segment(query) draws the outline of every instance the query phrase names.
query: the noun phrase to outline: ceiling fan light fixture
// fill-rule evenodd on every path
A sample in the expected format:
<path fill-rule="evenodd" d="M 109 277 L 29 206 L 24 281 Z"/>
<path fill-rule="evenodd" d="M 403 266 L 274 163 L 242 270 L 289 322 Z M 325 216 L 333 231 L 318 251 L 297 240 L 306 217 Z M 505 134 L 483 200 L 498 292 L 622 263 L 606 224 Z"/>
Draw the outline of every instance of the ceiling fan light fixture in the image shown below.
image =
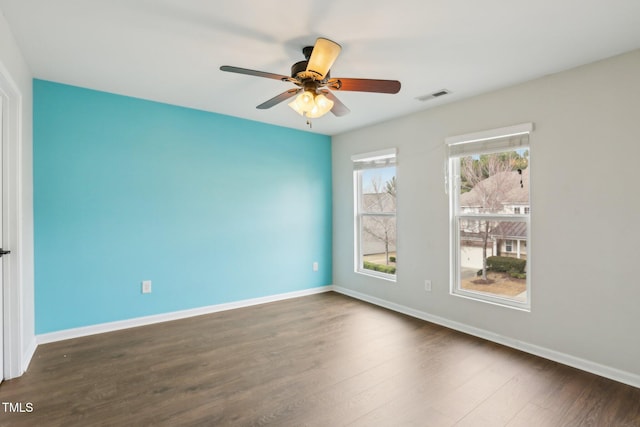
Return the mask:
<path fill-rule="evenodd" d="M 298 97 L 288 104 L 289 108 L 290 107 L 297 113 L 300 115 L 304 115 L 304 112 L 298 102 Z"/>
<path fill-rule="evenodd" d="M 315 98 L 315 103 L 318 108 L 322 113 L 322 115 L 323 115 L 329 112 L 332 108 L 334 104 L 334 102 L 326 97 L 326 96 L 322 94 L 318 94 Z"/>
<path fill-rule="evenodd" d="M 310 110 L 314 105 L 314 100 L 315 94 L 311 91 L 306 90 L 308 91 L 304 91 L 297 97 L 297 101 L 300 105 L 306 111 Z"/>
<path fill-rule="evenodd" d="M 328 99 L 324 95 L 320 94 L 315 97 L 315 106 L 311 111 L 307 112 L 306 117 L 311 118 L 317 118 L 321 117 L 326 114 L 333 108 L 334 102 Z"/>
<path fill-rule="evenodd" d="M 312 91 L 308 90 L 298 95 L 294 100 L 288 104 L 296 112 L 309 118 L 319 118 L 326 114 L 333 108 L 334 102 L 322 94 L 317 94 Z"/>
<path fill-rule="evenodd" d="M 315 105 L 314 100 L 314 93 L 309 90 L 305 90 L 298 95 L 292 102 L 288 104 L 291 108 L 299 114 L 303 115 L 309 111 L 311 111 Z"/>

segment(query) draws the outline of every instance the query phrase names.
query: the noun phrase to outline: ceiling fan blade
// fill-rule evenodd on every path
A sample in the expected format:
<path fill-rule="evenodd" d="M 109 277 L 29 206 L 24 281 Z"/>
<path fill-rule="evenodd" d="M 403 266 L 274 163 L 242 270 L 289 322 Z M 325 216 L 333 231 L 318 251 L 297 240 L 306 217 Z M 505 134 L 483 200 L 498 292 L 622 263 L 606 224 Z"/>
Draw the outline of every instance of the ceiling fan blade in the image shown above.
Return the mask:
<path fill-rule="evenodd" d="M 318 38 L 315 44 L 307 65 L 306 71 L 314 76 L 318 80 L 323 80 L 337 58 L 341 51 L 341 46 L 338 44 L 326 38 Z"/>
<path fill-rule="evenodd" d="M 331 78 L 326 86 L 333 90 L 346 91 L 374 92 L 379 93 L 386 93 L 393 94 L 398 93 L 401 87 L 401 83 L 396 80 L 363 79 L 356 78 Z"/>
<path fill-rule="evenodd" d="M 350 113 L 350 109 L 343 104 L 333 93 L 327 90 L 320 90 L 324 95 L 334 103 L 332 109 L 330 110 L 335 116 L 340 117 Z"/>
<path fill-rule="evenodd" d="M 296 94 L 303 89 L 291 89 L 278 95 L 261 104 L 256 107 L 258 109 L 267 109 L 272 107 L 296 95 Z"/>
<path fill-rule="evenodd" d="M 255 76 L 269 78 L 284 81 L 291 79 L 288 76 L 272 73 L 260 71 L 225 65 L 220 67 L 220 70 L 223 71 L 236 73 Z"/>

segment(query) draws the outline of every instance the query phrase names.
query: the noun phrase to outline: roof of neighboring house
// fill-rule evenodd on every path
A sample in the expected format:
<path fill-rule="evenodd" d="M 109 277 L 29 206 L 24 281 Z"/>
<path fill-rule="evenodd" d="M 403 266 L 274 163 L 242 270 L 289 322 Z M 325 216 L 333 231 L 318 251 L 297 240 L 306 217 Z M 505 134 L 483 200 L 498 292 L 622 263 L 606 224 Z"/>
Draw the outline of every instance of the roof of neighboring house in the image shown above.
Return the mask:
<path fill-rule="evenodd" d="M 500 223 L 489 232 L 490 237 L 500 240 L 510 239 L 517 240 L 527 240 L 527 225 L 523 222 L 517 222 L 505 221 Z M 483 233 L 479 232 L 474 232 L 461 230 L 460 235 L 461 239 L 468 240 L 481 241 L 483 238 Z"/>
<path fill-rule="evenodd" d="M 501 222 L 492 230 L 491 235 L 497 237 L 501 239 L 526 239 L 527 233 L 527 224 L 523 222 L 515 222 L 505 221 Z"/>
<path fill-rule="evenodd" d="M 494 209 L 500 206 L 516 204 L 529 204 L 529 169 L 522 169 L 522 175 L 517 171 L 501 172 L 491 176 L 480 182 L 472 189 L 468 192 L 461 194 L 459 202 L 461 207 L 485 208 Z"/>

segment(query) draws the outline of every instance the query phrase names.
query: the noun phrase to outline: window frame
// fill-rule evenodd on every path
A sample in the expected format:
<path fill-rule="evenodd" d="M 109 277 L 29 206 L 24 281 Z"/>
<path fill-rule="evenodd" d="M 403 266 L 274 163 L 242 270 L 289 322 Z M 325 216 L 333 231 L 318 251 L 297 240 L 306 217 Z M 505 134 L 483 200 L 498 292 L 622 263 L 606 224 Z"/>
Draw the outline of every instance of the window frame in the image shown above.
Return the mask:
<path fill-rule="evenodd" d="M 397 183 L 397 147 L 388 149 L 354 155 L 351 158 L 354 165 L 353 171 L 354 189 L 354 272 L 360 274 L 377 278 L 392 282 L 397 282 L 397 269 L 395 274 L 386 273 L 364 268 L 362 249 L 363 245 L 362 226 L 364 217 L 391 217 L 395 218 L 396 252 L 397 257 L 397 203 L 395 212 L 367 212 L 363 210 L 362 198 L 363 192 L 362 171 L 366 170 L 393 166 L 396 170 L 395 178 Z"/>
<path fill-rule="evenodd" d="M 530 213 L 512 214 L 505 213 L 499 214 L 461 213 L 459 203 L 461 179 L 460 174 L 460 158 L 473 155 L 497 153 L 524 149 L 528 150 L 529 161 L 531 157 L 531 140 L 530 135 L 533 130 L 533 123 L 524 123 L 518 125 L 446 138 L 447 154 L 445 170 L 446 188 L 449 194 L 450 248 L 450 295 L 524 311 L 531 312 L 531 222 Z M 512 298 L 461 288 L 461 240 L 460 225 L 461 221 L 477 221 L 481 219 L 488 221 L 508 221 L 525 222 L 527 231 L 526 276 L 526 301 L 519 301 Z M 515 142 L 526 134 L 527 143 Z M 529 178 L 529 193 L 531 188 L 531 182 Z"/>

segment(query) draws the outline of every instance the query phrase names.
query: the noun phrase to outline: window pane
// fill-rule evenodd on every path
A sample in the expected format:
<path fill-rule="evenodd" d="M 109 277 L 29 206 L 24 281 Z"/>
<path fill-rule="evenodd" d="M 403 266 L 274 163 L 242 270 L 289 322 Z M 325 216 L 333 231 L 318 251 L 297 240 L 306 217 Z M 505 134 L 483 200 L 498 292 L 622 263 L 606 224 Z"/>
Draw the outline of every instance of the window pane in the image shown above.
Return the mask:
<path fill-rule="evenodd" d="M 361 249 L 363 268 L 390 274 L 395 274 L 396 270 L 396 216 L 363 215 L 361 222 Z"/>
<path fill-rule="evenodd" d="M 459 159 L 460 181 L 458 210 L 459 214 L 472 213 L 503 214 L 520 214 L 522 211 L 520 207 L 529 204 L 529 187 L 528 150 L 522 150 L 463 157 Z"/>
<path fill-rule="evenodd" d="M 361 172 L 362 186 L 361 204 L 363 212 L 387 212 L 391 213 L 396 211 L 396 187 L 395 166 L 390 167 L 366 169 Z"/>
<path fill-rule="evenodd" d="M 461 218 L 458 223 L 460 240 L 459 249 L 460 271 L 460 289 L 468 291 L 478 292 L 522 302 L 526 302 L 527 282 L 526 278 L 527 240 L 527 223 L 523 221 L 490 221 L 465 218 Z"/>
<path fill-rule="evenodd" d="M 381 276 L 387 279 L 394 279 L 396 274 L 396 170 L 395 161 L 390 161 L 386 166 L 354 167 L 356 180 L 357 198 L 357 226 L 356 271 Z"/>
<path fill-rule="evenodd" d="M 508 306 L 528 309 L 530 305 L 530 280 L 527 276 L 530 202 L 529 191 L 529 162 L 528 133 L 532 128 L 530 123 L 504 129 L 480 132 L 477 136 L 469 135 L 469 140 L 458 137 L 448 138 L 450 191 L 452 213 L 451 254 L 452 260 L 451 289 L 452 293 Z M 511 139 L 511 135 L 519 136 L 517 141 Z M 502 136 L 496 132 L 507 132 Z"/>

